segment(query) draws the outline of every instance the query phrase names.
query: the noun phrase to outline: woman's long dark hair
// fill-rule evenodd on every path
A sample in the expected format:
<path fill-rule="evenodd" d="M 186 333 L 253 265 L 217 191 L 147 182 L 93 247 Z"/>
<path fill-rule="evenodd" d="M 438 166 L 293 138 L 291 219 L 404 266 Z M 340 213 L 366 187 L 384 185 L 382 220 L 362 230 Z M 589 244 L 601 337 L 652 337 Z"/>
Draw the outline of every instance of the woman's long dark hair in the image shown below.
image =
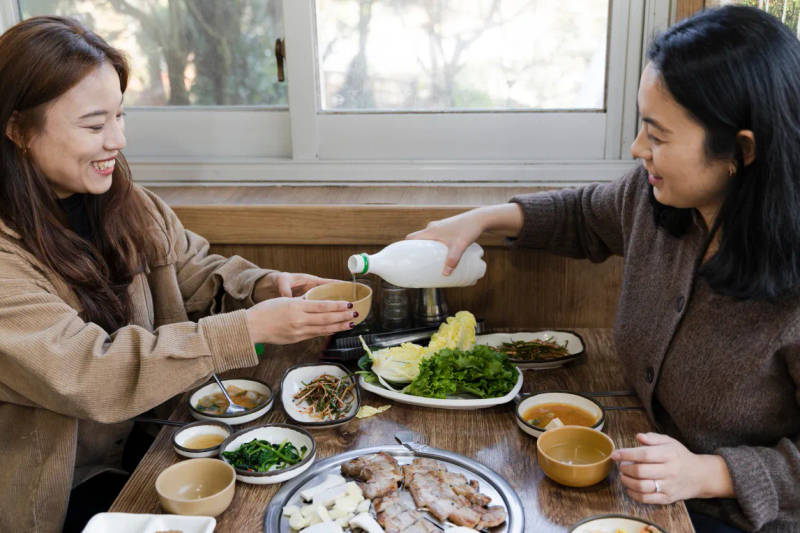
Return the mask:
<path fill-rule="evenodd" d="M 82 306 L 82 317 L 112 332 L 130 322 L 132 311 L 128 289 L 134 275 L 145 267 L 149 251 L 154 251 L 147 210 L 143 202 L 133 190 L 129 167 L 121 153 L 117 156 L 110 189 L 102 195 L 87 195 L 87 213 L 96 229 L 95 242 L 89 243 L 67 227 L 64 213 L 46 177 L 29 156 L 26 143 L 44 127 L 46 104 L 62 95 L 106 61 L 113 66 L 119 76 L 121 91 L 125 91 L 128 78 L 128 65 L 123 55 L 76 21 L 59 17 L 35 17 L 20 22 L 0 36 L 0 176 L 0 218 L 21 236 L 24 246 L 46 265 L 60 275 L 75 292 Z M 15 140 L 7 135 L 10 122 Z"/>
<path fill-rule="evenodd" d="M 800 42 L 780 20 L 757 9 L 739 6 L 727 6 L 702 12 L 671 27 L 651 44 L 647 56 L 663 78 L 670 93 L 706 130 L 706 154 L 711 159 L 734 159 L 738 165 L 715 223 L 721 234 L 718 252 L 700 268 L 699 273 L 716 292 L 736 298 L 776 301 L 799 294 L 800 285 Z M 671 208 L 658 203 L 653 199 L 656 222 L 678 237 L 683 233 L 691 221 L 691 210 Z M 739 130 L 752 130 L 755 140 L 755 161 L 746 166 L 735 138 Z"/>

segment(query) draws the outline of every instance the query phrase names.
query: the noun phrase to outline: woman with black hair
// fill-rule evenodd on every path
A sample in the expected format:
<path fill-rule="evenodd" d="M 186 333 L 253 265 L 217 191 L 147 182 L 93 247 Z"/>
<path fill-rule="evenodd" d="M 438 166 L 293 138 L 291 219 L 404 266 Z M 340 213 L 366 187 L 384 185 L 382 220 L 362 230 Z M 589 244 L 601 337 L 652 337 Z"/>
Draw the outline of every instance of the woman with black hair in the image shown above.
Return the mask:
<path fill-rule="evenodd" d="M 624 255 L 624 274 L 614 330 L 616 348 L 631 383 L 660 432 L 636 435 L 642 446 L 615 451 L 621 480 L 631 497 L 643 503 L 664 504 L 686 499 L 697 531 L 800 531 L 800 157 L 800 42 L 778 19 L 752 8 L 730 6 L 700 13 L 671 27 L 651 44 L 637 97 L 643 125 L 630 150 L 642 164 L 617 182 L 516 197 L 508 204 L 481 208 L 433 223 L 408 237 L 439 240 L 449 245 L 446 273 L 453 270 L 465 248 L 487 230 L 506 233 L 514 246 L 546 250 L 599 262 L 612 255 Z"/>

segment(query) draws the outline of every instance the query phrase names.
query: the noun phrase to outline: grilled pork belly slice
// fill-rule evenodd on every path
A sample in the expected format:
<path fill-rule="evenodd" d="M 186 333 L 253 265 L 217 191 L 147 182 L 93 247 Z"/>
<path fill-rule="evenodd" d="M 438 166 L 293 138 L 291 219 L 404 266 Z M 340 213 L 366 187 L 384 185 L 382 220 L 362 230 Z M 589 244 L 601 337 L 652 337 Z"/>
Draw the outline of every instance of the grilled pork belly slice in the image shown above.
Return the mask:
<path fill-rule="evenodd" d="M 364 483 L 359 483 L 366 498 L 371 499 L 382 496 L 397 490 L 398 484 L 403 478 L 400 466 L 392 456 L 384 452 L 360 457 L 346 462 L 341 465 L 341 474 L 357 478 Z"/>
<path fill-rule="evenodd" d="M 382 497 L 376 498 L 373 503 L 377 516 L 377 521 L 384 529 L 386 533 L 440 533 L 438 528 L 425 519 L 422 513 L 408 507 L 399 500 L 398 492 L 394 491 Z"/>
<path fill-rule="evenodd" d="M 479 492 L 479 483 L 475 480 L 467 481 L 466 477 L 461 474 L 447 471 L 441 464 L 434 460 L 417 458 L 411 464 L 403 467 L 405 487 L 409 490 L 418 508 L 428 509 L 440 521 L 448 520 L 457 525 L 480 529 L 501 524 L 507 519 L 505 509 L 500 506 L 486 507 L 491 500 L 489 497 Z"/>

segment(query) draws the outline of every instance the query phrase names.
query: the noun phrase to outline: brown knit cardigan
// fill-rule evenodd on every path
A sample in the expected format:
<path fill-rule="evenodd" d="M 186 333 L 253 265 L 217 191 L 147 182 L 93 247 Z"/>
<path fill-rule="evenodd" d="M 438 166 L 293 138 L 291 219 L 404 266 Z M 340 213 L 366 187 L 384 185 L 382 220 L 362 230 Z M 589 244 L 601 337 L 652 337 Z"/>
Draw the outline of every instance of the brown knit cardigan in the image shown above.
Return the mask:
<path fill-rule="evenodd" d="M 660 430 L 678 439 L 694 453 L 721 455 L 727 463 L 735 489 L 735 499 L 691 500 L 688 507 L 711 514 L 747 531 L 800 531 L 800 328 L 800 302 L 793 300 L 777 305 L 752 300 L 738 301 L 716 293 L 696 274 L 710 238 L 698 214 L 686 235 L 676 239 L 654 224 L 646 171 L 639 167 L 617 182 L 512 198 L 524 209 L 524 228 L 512 244 L 600 262 L 611 255 L 624 255 L 624 272 L 614 330 L 616 348 L 629 381 Z"/>

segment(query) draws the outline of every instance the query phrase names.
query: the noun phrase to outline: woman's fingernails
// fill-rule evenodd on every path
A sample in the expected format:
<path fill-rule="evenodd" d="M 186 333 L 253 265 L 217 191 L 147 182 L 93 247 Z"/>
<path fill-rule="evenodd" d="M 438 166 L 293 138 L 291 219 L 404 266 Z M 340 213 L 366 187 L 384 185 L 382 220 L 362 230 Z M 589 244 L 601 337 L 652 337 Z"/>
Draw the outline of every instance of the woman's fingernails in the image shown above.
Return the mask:
<path fill-rule="evenodd" d="M 359 314 L 356 310 L 355 312 L 354 310 L 353 315 L 354 318 L 359 316 Z"/>
<path fill-rule="evenodd" d="M 353 304 L 354 303 L 350 302 L 347 304 L 347 308 L 349 309 L 353 308 Z"/>
<path fill-rule="evenodd" d="M 351 328 L 353 328 L 355 324 L 354 322 L 350 322 L 349 324 L 349 328 L 353 329 Z"/>

